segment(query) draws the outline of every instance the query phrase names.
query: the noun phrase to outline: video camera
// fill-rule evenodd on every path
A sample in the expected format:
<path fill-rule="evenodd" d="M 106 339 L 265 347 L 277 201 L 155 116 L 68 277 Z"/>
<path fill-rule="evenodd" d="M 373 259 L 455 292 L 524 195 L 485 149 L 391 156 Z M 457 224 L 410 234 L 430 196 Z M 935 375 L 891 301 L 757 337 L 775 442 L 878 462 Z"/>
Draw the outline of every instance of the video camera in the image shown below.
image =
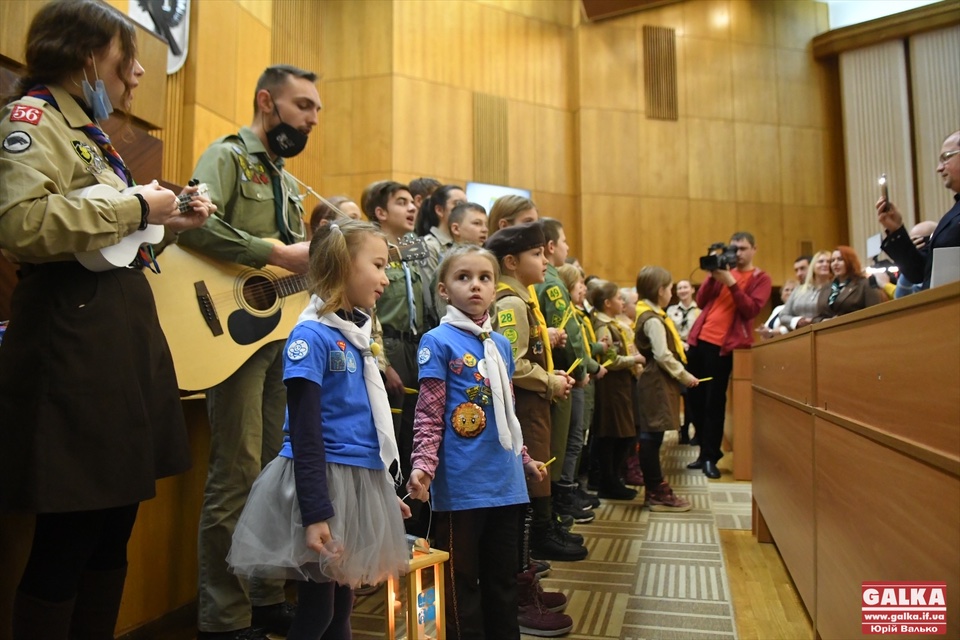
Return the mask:
<path fill-rule="evenodd" d="M 729 269 L 736 266 L 737 262 L 737 247 L 726 245 L 722 242 L 711 244 L 706 255 L 699 258 L 700 269 L 708 271 L 712 271 L 720 269 Z"/>

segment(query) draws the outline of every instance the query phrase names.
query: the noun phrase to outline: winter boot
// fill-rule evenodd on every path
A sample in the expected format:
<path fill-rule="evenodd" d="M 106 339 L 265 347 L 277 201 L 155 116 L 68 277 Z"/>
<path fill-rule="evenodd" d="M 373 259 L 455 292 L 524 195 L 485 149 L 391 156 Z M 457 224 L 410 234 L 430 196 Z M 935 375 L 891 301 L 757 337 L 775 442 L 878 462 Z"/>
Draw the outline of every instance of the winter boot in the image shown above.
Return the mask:
<path fill-rule="evenodd" d="M 517 575 L 518 591 L 518 620 L 521 633 L 539 637 L 555 637 L 565 635 L 573 629 L 573 622 L 570 616 L 557 612 L 550 611 L 541 599 L 536 578 L 532 572 L 528 571 Z"/>

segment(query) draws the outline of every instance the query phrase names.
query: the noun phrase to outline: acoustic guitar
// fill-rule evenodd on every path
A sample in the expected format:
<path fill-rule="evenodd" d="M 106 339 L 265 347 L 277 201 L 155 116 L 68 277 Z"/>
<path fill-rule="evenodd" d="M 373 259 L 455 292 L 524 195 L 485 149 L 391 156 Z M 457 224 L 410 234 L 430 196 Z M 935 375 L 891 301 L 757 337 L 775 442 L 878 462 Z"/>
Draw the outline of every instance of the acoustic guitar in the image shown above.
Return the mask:
<path fill-rule="evenodd" d="M 286 339 L 309 300 L 306 275 L 291 273 L 274 265 L 258 269 L 235 263 L 222 262 L 190 249 L 171 244 L 159 257 L 162 274 L 146 273 L 156 301 L 159 319 L 170 348 L 180 388 L 184 390 L 202 390 L 215 386 L 230 376 L 263 345 L 269 342 Z M 429 253 L 421 237 L 391 246 L 391 259 L 407 262 L 423 260 Z"/>

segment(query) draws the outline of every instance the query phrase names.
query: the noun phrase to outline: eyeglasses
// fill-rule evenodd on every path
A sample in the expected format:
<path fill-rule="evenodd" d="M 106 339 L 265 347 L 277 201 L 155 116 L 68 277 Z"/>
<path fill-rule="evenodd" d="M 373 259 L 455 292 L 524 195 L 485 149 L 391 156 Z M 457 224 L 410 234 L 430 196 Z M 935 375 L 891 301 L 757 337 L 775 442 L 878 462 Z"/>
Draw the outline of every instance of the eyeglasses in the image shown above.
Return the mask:
<path fill-rule="evenodd" d="M 944 152 L 939 156 L 939 162 L 944 165 L 950 158 L 960 153 L 960 149 Z"/>

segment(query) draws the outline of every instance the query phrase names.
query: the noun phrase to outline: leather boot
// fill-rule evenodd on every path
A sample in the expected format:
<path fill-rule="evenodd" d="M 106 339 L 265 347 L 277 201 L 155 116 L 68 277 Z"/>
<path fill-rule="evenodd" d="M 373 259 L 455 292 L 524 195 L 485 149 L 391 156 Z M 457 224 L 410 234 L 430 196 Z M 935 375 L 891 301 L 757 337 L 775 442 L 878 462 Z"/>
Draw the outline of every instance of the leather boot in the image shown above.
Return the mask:
<path fill-rule="evenodd" d="M 12 622 L 12 640 L 67 640 L 69 632 L 74 606 L 74 598 L 63 602 L 48 602 L 22 593 L 18 591 L 14 599 Z"/>
<path fill-rule="evenodd" d="M 100 571 L 85 571 L 81 576 L 76 599 L 70 633 L 71 640 L 113 640 L 118 615 L 121 603 L 127 569 L 124 567 L 119 569 Z"/>

